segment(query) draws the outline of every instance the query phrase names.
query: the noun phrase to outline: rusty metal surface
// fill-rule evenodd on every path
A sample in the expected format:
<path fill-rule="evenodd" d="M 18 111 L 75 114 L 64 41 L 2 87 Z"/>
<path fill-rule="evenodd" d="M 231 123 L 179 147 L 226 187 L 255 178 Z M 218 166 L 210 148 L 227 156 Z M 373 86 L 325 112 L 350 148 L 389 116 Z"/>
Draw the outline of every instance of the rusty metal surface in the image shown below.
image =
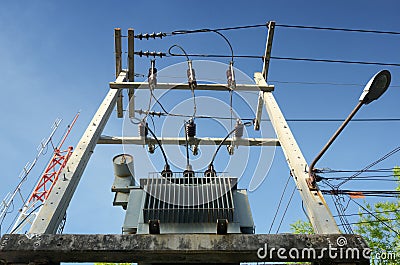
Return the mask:
<path fill-rule="evenodd" d="M 369 264 L 369 260 L 363 257 L 362 252 L 367 249 L 367 245 L 361 237 L 356 235 L 340 235 L 336 234 L 314 235 L 275 234 L 260 234 L 256 235 L 234 234 L 227 235 L 205 234 L 133 235 L 111 235 L 78 234 L 58 235 L 44 234 L 33 236 L 29 238 L 25 235 L 4 235 L 0 242 L 0 261 L 8 264 L 33 262 L 42 263 L 73 262 L 112 262 L 187 263 L 223 263 L 269 261 L 275 262 L 282 261 L 317 261 L 325 264 L 338 263 Z M 294 259 L 289 257 L 288 250 L 295 248 L 300 252 L 313 248 L 316 252 L 317 258 L 305 258 Z M 361 256 L 357 259 L 347 258 L 343 253 L 349 248 L 358 250 Z M 287 250 L 286 254 L 287 259 L 279 258 L 278 248 L 283 248 Z M 328 251 L 322 252 L 322 248 L 328 248 L 335 249 L 336 257 L 332 258 Z M 338 238 L 347 243 L 341 248 Z M 263 255 L 267 246 L 267 254 L 265 258 L 258 258 Z"/>

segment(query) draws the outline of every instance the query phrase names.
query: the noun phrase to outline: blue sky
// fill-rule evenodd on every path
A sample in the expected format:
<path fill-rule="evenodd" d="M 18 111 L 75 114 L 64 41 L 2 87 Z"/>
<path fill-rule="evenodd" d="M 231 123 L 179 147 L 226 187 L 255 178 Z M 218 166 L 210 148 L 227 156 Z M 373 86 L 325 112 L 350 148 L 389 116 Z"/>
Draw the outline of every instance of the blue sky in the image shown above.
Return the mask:
<path fill-rule="evenodd" d="M 23 166 L 35 156 L 37 144 L 50 133 L 50 126 L 57 117 L 64 117 L 64 127 L 80 109 L 81 115 L 69 139 L 69 144 L 76 145 L 114 78 L 114 49 L 113 28 L 120 27 L 124 35 L 131 26 L 138 32 L 169 32 L 180 29 L 214 28 L 258 24 L 273 20 L 280 24 L 303 25 L 400 31 L 399 18 L 400 4 L 396 1 L 257 1 L 151 1 L 3 1 L 0 10 L 0 79 L 2 86 L 0 156 L 2 167 L 0 197 L 4 198 L 16 185 Z M 391 67 L 282 61 L 272 60 L 270 66 L 269 81 L 276 86 L 274 94 L 286 117 L 292 119 L 332 118 L 344 119 L 356 104 L 365 83 L 380 69 L 389 69 L 392 74 L 392 86 L 380 100 L 362 108 L 355 118 L 400 118 L 398 104 L 400 96 L 400 71 L 398 67 Z M 399 36 L 276 28 L 272 56 L 302 57 L 395 63 L 400 63 Z M 123 210 L 111 206 L 113 195 L 110 190 L 113 179 L 111 158 L 123 151 L 119 146 L 98 146 L 95 151 L 68 210 L 66 233 L 120 233 L 123 220 Z M 318 164 L 318 166 L 339 169 L 360 169 L 398 146 L 399 122 L 352 122 Z M 255 191 L 250 193 L 250 201 L 258 233 L 267 232 L 289 172 L 282 151 L 278 147 L 272 166 L 264 183 Z M 159 41 L 136 41 L 136 49 L 167 51 L 172 44 L 181 44 L 189 53 L 229 53 L 228 48 L 219 36 L 211 34 L 197 34 L 164 39 Z M 311 161 L 339 125 L 335 122 L 319 123 L 294 122 L 290 125 L 307 161 Z M 264 28 L 225 32 L 237 54 L 263 55 L 266 36 Z M 289 231 L 289 223 L 305 217 L 301 210 L 301 199 L 296 191 L 280 231 Z M 250 77 L 262 67 L 261 60 L 237 59 L 234 65 Z M 122 122 L 113 114 L 104 134 L 121 135 Z M 355 182 L 347 187 L 393 189 L 393 183 Z M 26 188 L 28 193 L 47 161 L 48 156 L 43 158 L 31 175 L 31 183 Z M 182 57 L 157 60 L 157 67 L 161 69 L 182 61 Z M 137 58 L 135 72 L 146 73 L 149 65 L 149 59 Z M 395 155 L 377 167 L 385 168 L 400 164 L 399 155 Z M 310 82 L 352 84 L 359 85 L 295 84 L 289 82 Z M 352 207 L 348 213 L 355 213 L 358 208 Z M 172 102 L 165 101 L 166 106 L 172 108 Z M 227 63 L 229 59 L 218 59 L 219 62 Z M 284 202 L 285 207 L 289 196 L 287 192 Z M 295 183 L 289 183 L 289 192 Z M 221 79 L 225 79 L 225 73 L 221 73 Z"/>

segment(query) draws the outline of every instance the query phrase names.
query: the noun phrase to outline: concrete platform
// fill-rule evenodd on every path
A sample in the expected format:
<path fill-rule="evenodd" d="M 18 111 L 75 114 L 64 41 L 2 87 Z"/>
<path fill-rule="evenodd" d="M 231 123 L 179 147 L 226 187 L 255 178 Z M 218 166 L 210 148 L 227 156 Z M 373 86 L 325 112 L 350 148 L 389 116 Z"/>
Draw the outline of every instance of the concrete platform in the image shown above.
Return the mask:
<path fill-rule="evenodd" d="M 126 235 L 70 234 L 60 235 L 44 234 L 31 236 L 15 234 L 11 235 L 6 234 L 0 239 L 0 262 L 7 264 L 26 264 L 31 263 L 50 264 L 62 262 L 129 262 L 152 263 L 212 263 L 271 262 L 308 261 L 321 262 L 318 264 L 369 264 L 367 244 L 360 236 L 331 234 L 323 235 L 266 234 L 231 234 L 227 235 L 205 234 Z"/>

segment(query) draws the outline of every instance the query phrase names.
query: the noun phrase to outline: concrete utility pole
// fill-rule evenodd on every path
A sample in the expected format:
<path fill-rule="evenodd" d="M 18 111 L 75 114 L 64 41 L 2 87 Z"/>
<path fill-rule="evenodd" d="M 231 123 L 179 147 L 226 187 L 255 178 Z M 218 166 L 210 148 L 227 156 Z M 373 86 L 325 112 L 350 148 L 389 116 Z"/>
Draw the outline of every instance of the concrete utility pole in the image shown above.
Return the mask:
<path fill-rule="evenodd" d="M 256 131 L 260 128 L 262 111 L 264 105 L 278 139 L 254 138 L 236 140 L 235 145 L 244 145 L 281 146 L 310 220 L 317 235 L 294 235 L 288 234 L 270 235 L 236 234 L 221 235 L 213 234 L 171 234 L 149 235 L 144 234 L 122 235 L 55 235 L 56 231 L 66 211 L 93 151 L 97 144 L 122 144 L 122 138 L 118 136 L 100 136 L 107 123 L 114 108 L 117 107 L 117 118 L 123 117 L 123 105 L 122 92 L 127 89 L 129 98 L 134 101 L 134 89 L 144 89 L 143 82 L 134 82 L 134 29 L 128 29 L 128 70 L 122 69 L 121 30 L 115 28 L 116 80 L 109 83 L 110 89 L 94 116 L 61 174 L 64 177 L 55 184 L 52 192 L 40 210 L 27 236 L 14 234 L 2 236 L 0 243 L 0 260 L 8 264 L 25 263 L 94 262 L 135 262 L 158 263 L 175 261 L 179 263 L 197 262 L 204 263 L 238 264 L 244 262 L 311 261 L 318 264 L 369 264 L 369 258 L 361 255 L 353 258 L 343 256 L 329 257 L 329 253 L 320 250 L 325 246 L 340 247 L 339 238 L 347 241 L 346 247 L 362 252 L 368 248 L 364 240 L 358 235 L 342 235 L 318 187 L 311 189 L 307 186 L 308 165 L 272 93 L 275 87 L 267 84 L 267 79 L 275 22 L 271 21 L 268 25 L 268 34 L 262 72 L 254 74 L 255 84 L 236 84 L 236 91 L 259 91 L 259 96 L 255 124 Z M 283 259 L 278 252 L 265 256 L 267 245 L 269 250 L 283 248 L 288 249 L 295 248 L 299 251 L 308 251 L 312 247 L 321 255 L 319 260 L 313 256 Z M 189 84 L 158 83 L 156 89 L 175 89 L 192 90 Z M 196 90 L 226 91 L 226 84 L 198 84 Z M 212 143 L 222 143 L 222 138 L 193 138 L 191 144 Z M 163 138 L 161 144 L 185 144 L 185 138 Z M 133 144 L 143 144 L 143 139 L 133 137 L 125 140 Z M 134 116 L 134 104 L 128 108 L 130 118 Z M 156 144 L 153 139 L 147 138 L 145 144 Z M 231 141 L 227 141 L 222 144 L 229 145 Z"/>

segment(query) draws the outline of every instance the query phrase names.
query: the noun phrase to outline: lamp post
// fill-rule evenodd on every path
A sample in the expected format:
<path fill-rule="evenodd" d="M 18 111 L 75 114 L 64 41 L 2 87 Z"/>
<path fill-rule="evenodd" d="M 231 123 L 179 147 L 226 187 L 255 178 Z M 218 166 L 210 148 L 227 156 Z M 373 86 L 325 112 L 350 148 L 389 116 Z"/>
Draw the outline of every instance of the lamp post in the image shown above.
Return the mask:
<path fill-rule="evenodd" d="M 364 104 L 366 105 L 377 99 L 386 91 L 390 84 L 391 80 L 391 73 L 387 70 L 382 70 L 371 78 L 365 87 L 359 99 L 358 103 L 353 110 L 323 148 L 319 153 L 314 159 L 310 165 L 309 170 L 309 178 L 307 182 L 310 189 L 315 189 L 316 177 L 314 168 L 316 164 L 323 155 L 339 135 L 354 116 Z"/>

